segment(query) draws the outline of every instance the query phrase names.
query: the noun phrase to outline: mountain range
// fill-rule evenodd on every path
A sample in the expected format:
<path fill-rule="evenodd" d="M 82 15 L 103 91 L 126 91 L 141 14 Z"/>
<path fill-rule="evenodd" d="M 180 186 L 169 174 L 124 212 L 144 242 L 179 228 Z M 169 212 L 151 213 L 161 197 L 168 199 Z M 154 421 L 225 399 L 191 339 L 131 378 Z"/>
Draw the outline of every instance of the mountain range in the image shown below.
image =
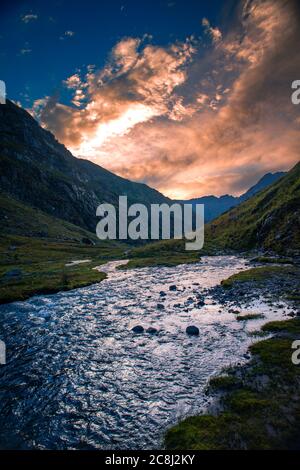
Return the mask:
<path fill-rule="evenodd" d="M 129 204 L 139 202 L 148 206 L 153 203 L 173 203 L 170 199 L 145 184 L 133 182 L 116 175 L 89 161 L 74 157 L 65 147 L 57 141 L 53 134 L 42 128 L 28 112 L 8 100 L 6 104 L 0 106 L 0 183 L 2 195 L 0 202 L 0 216 L 15 222 L 5 225 L 10 232 L 21 230 L 26 234 L 26 225 L 20 221 L 16 224 L 16 214 L 12 217 L 13 209 L 23 207 L 22 213 L 28 213 L 35 208 L 43 213 L 44 221 L 39 230 L 39 224 L 28 219 L 29 235 L 33 233 L 46 237 L 49 235 L 49 224 L 45 223 L 45 215 L 59 219 L 88 231 L 94 234 L 97 221 L 95 213 L 98 205 L 107 202 L 118 206 L 118 195 L 127 195 Z M 280 172 L 266 175 L 255 185 L 240 197 L 225 195 L 220 197 L 210 196 L 180 202 L 205 203 L 205 218 L 207 222 L 248 199 L 262 189 L 282 177 L 284 173 Z M 10 208 L 10 217 L 7 216 Z"/>
<path fill-rule="evenodd" d="M 266 187 L 273 183 L 286 174 L 285 172 L 277 172 L 275 173 L 267 173 L 254 185 L 250 189 L 240 196 L 236 197 L 231 195 L 223 195 L 219 197 L 213 196 L 213 195 L 196 198 L 181 202 L 185 202 L 192 203 L 193 205 L 200 204 L 205 204 L 205 222 L 208 222 L 216 218 L 223 213 L 247 200 Z"/>

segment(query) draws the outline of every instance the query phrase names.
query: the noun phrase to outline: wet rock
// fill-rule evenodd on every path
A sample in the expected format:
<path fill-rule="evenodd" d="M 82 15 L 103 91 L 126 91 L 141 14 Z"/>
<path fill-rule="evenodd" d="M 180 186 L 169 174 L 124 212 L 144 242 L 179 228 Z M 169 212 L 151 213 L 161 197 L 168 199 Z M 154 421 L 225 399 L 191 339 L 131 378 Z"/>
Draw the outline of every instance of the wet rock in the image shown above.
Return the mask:
<path fill-rule="evenodd" d="M 167 295 L 164 291 L 160 291 L 160 293 L 159 293 L 161 297 L 165 297 Z"/>
<path fill-rule="evenodd" d="M 138 325 L 134 327 L 133 326 L 132 330 L 134 333 L 139 334 L 143 333 L 144 332 L 144 328 L 140 325 Z"/>
<path fill-rule="evenodd" d="M 179 303 L 177 303 L 172 306 L 175 308 L 182 308 L 182 305 Z"/>
<path fill-rule="evenodd" d="M 199 328 L 195 326 L 188 326 L 186 329 L 186 333 L 191 336 L 198 336 L 199 334 Z"/>
<path fill-rule="evenodd" d="M 157 307 L 159 310 L 164 310 L 165 308 L 165 306 L 163 304 L 159 303 L 158 302 Z"/>
<path fill-rule="evenodd" d="M 157 329 L 153 327 L 149 327 L 146 331 L 147 333 L 152 334 L 157 334 L 158 332 L 158 330 Z"/>
<path fill-rule="evenodd" d="M 177 286 L 175 285 L 170 285 L 169 287 L 169 291 L 177 291 Z"/>

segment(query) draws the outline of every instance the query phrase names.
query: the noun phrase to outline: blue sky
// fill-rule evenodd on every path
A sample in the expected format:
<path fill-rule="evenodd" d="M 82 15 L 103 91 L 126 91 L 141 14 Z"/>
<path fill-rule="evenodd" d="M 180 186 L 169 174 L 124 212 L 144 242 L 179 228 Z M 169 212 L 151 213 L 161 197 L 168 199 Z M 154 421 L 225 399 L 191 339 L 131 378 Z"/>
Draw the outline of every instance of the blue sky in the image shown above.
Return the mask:
<path fill-rule="evenodd" d="M 113 46 L 122 38 L 126 36 L 142 37 L 145 33 L 153 36 L 152 42 L 163 45 L 176 40 L 182 40 L 193 34 L 198 36 L 202 33 L 201 18 L 208 17 L 214 24 L 220 20 L 224 3 L 219 0 L 202 1 L 192 0 L 129 0 L 115 0 L 105 1 L 89 0 L 81 1 L 55 0 L 51 2 L 41 1 L 17 1 L 1 2 L 0 32 L 0 62 L 1 78 L 6 82 L 8 95 L 12 99 L 17 100 L 27 106 L 41 96 L 52 94 L 59 87 L 60 83 L 79 68 L 89 64 L 94 64 L 98 67 L 103 66 Z M 226 2 L 228 11 L 230 2 Z"/>

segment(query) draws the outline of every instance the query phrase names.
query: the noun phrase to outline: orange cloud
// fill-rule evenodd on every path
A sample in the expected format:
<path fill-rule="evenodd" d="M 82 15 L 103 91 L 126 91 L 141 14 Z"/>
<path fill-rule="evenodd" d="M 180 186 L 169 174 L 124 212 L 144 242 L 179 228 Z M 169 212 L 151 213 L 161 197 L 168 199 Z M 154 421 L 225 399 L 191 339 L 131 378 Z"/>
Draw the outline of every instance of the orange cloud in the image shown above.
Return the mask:
<path fill-rule="evenodd" d="M 212 28 L 208 20 L 203 20 L 204 28 L 211 38 L 211 45 L 201 50 L 200 43 L 192 39 L 165 47 L 159 47 L 147 43 L 147 38 L 125 38 L 114 47 L 107 65 L 100 71 L 91 66 L 83 79 L 78 73 L 65 80 L 65 86 L 73 92 L 73 107 L 61 104 L 56 96 L 37 101 L 33 109 L 45 127 L 49 129 L 78 156 L 89 159 L 125 177 L 146 182 L 173 198 L 187 198 L 212 193 L 218 195 L 226 193 L 239 194 L 255 182 L 264 172 L 287 169 L 299 160 L 300 142 L 299 108 L 291 103 L 291 82 L 299 77 L 300 59 L 296 46 L 300 42 L 299 11 L 296 1 L 247 0 L 240 4 L 238 23 L 225 34 L 217 27 Z"/>

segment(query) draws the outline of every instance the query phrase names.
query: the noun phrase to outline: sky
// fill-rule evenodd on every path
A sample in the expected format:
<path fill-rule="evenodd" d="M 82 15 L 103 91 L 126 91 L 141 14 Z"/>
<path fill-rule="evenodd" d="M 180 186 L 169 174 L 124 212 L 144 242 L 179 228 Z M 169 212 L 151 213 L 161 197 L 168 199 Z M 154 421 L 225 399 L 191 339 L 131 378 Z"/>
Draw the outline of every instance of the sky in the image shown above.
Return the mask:
<path fill-rule="evenodd" d="M 266 173 L 290 169 L 300 158 L 300 106 L 291 104 L 292 82 L 300 78 L 300 8 L 296 0 L 154 0 L 66 1 L 2 1 L 0 8 L 0 79 L 6 81 L 7 97 L 27 110 L 77 157 L 88 159 L 126 178 L 146 183 L 173 199 L 185 199 L 204 195 L 241 194 Z"/>

